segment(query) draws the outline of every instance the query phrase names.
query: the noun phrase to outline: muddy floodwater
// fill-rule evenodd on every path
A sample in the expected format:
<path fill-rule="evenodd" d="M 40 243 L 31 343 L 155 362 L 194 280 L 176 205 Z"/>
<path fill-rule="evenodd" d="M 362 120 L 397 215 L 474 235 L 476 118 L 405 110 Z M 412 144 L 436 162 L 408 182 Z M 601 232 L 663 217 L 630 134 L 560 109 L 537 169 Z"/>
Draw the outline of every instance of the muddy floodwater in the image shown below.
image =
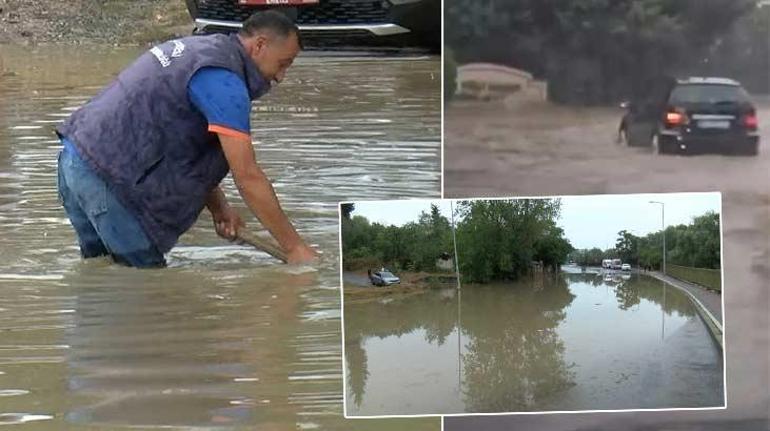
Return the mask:
<path fill-rule="evenodd" d="M 557 194 L 632 193 L 722 191 L 722 208 L 725 335 L 728 409 L 696 412 L 663 412 L 634 416 L 635 429 L 752 430 L 770 430 L 770 290 L 767 286 L 770 275 L 770 103 L 768 95 L 752 95 L 757 107 L 761 142 L 757 157 L 733 157 L 718 155 L 688 156 L 657 156 L 645 148 L 628 148 L 617 145 L 614 141 L 622 111 L 616 107 L 598 108 L 562 107 L 546 104 L 502 107 L 489 104 L 451 104 L 445 114 L 445 197 L 490 196 L 525 196 Z M 630 427 L 625 415 L 592 414 L 568 417 L 523 415 L 502 417 L 451 418 L 445 421 L 446 431 L 525 429 L 535 431 L 571 431 L 575 429 L 617 430 Z"/>
<path fill-rule="evenodd" d="M 346 403 L 349 414 L 362 415 L 393 414 L 501 412 L 693 407 L 718 407 L 724 405 L 722 353 L 687 296 L 680 291 L 646 275 L 582 273 L 576 268 L 557 277 L 541 277 L 510 284 L 464 287 L 459 295 L 456 290 L 431 291 L 416 297 L 345 306 Z"/>
<path fill-rule="evenodd" d="M 57 202 L 55 163 L 60 146 L 53 133 L 54 126 L 101 88 L 141 51 L 134 49 L 0 46 L 0 186 L 0 425 L 26 423 L 22 429 L 47 430 L 76 429 L 219 429 L 438 430 L 438 419 L 357 421 L 343 419 L 337 204 L 339 200 L 414 197 L 437 198 L 440 193 L 440 61 L 434 57 L 371 58 L 307 55 L 299 58 L 285 82 L 254 106 L 251 122 L 257 156 L 299 231 L 325 254 L 316 267 L 286 267 L 247 247 L 230 244 L 215 235 L 207 213 L 168 255 L 169 269 L 140 271 L 112 265 L 105 260 L 81 261 L 69 221 Z M 248 214 L 229 178 L 225 189 L 244 217 Z"/>

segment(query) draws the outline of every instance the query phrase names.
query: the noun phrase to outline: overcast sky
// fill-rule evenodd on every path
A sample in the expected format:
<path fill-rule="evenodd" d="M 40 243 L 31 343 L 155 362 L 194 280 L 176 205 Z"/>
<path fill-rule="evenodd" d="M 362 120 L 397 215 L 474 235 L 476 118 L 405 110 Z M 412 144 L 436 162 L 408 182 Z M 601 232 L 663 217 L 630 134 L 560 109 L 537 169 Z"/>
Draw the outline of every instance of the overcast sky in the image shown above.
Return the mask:
<path fill-rule="evenodd" d="M 353 215 L 358 215 L 366 217 L 371 222 L 376 222 L 385 225 L 391 225 L 402 226 L 408 222 L 417 221 L 422 211 L 429 212 L 431 203 L 436 204 L 444 215 L 451 220 L 450 215 L 450 200 L 399 200 L 392 201 L 354 202 L 355 207 Z"/>
<path fill-rule="evenodd" d="M 562 197 L 561 217 L 557 222 L 574 247 L 579 249 L 597 247 L 603 249 L 613 247 L 619 231 L 626 229 L 638 237 L 661 229 L 661 205 L 648 203 L 650 200 L 663 202 L 665 206 L 665 226 L 691 223 L 693 217 L 701 215 L 708 211 L 720 212 L 720 193 L 668 193 L 657 194 L 598 195 Z M 449 200 L 401 200 L 399 201 L 355 202 L 355 210 L 353 215 L 360 215 L 380 224 L 401 226 L 411 221 L 416 221 L 422 211 L 429 211 L 431 202 L 437 204 L 444 215 L 449 219 L 450 213 Z"/>

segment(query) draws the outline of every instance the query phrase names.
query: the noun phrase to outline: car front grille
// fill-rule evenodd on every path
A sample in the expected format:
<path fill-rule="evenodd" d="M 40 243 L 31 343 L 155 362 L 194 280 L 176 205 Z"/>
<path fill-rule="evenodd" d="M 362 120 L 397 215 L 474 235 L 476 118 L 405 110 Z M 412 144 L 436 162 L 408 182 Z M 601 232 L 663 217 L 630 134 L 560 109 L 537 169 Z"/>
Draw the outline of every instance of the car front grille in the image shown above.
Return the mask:
<path fill-rule="evenodd" d="M 297 25 L 331 25 L 372 24 L 387 22 L 388 4 L 385 0 L 320 0 L 319 5 L 298 7 Z M 239 5 L 236 0 L 198 0 L 198 18 L 227 21 L 242 22 L 258 9 L 254 7 Z"/>

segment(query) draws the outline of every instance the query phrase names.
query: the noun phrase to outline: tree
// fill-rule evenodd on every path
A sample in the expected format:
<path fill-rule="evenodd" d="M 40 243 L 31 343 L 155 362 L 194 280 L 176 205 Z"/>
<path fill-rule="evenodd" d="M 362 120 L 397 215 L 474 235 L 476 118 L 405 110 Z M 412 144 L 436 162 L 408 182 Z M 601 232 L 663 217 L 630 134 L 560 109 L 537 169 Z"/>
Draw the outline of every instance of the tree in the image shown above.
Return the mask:
<path fill-rule="evenodd" d="M 535 252 L 534 259 L 543 263 L 546 268 L 550 268 L 554 272 L 558 272 L 561 264 L 566 263 L 567 258 L 574 249 L 568 240 L 564 237 L 564 230 L 555 226 L 549 226 L 535 244 Z"/>
<path fill-rule="evenodd" d="M 756 0 L 454 0 L 445 5 L 445 37 L 460 63 L 472 61 L 491 61 L 524 69 L 549 82 L 549 95 L 557 102 L 589 104 L 614 102 L 646 89 L 644 85 L 651 77 L 689 72 L 694 66 L 702 63 L 722 36 L 733 30 L 732 24 L 755 10 Z M 765 78 L 768 74 L 768 66 L 765 62 L 757 75 Z M 758 37 L 752 46 L 766 45 L 767 38 Z M 748 37 L 765 34 L 758 30 Z"/>
<path fill-rule="evenodd" d="M 355 208 L 353 203 L 344 203 L 340 205 L 340 209 L 341 213 L 343 219 L 350 219 L 351 215 Z"/>
<path fill-rule="evenodd" d="M 563 232 L 554 225 L 560 211 L 560 201 L 556 199 L 520 199 L 516 200 L 493 200 L 463 201 L 458 204 L 458 210 L 461 220 L 457 228 L 457 244 L 462 277 L 467 281 L 484 283 L 496 280 L 514 280 L 529 272 L 533 261 L 537 258 L 546 258 L 550 264 L 563 261 L 571 250 L 563 236 Z M 549 235 L 553 236 L 550 240 L 546 239 Z"/>
<path fill-rule="evenodd" d="M 720 268 L 721 256 L 720 217 L 716 212 L 708 212 L 700 216 L 694 217 L 692 223 L 686 225 L 670 226 L 666 228 L 666 254 L 667 263 L 684 266 L 715 269 Z M 639 261 L 641 265 L 660 269 L 662 260 L 662 244 L 663 240 L 661 232 L 656 232 L 638 239 Z"/>
<path fill-rule="evenodd" d="M 618 237 L 616 241 L 615 249 L 623 262 L 637 265 L 639 260 L 638 249 L 638 242 L 639 238 L 625 230 L 623 230 L 618 233 Z"/>
<path fill-rule="evenodd" d="M 363 267 L 385 266 L 395 269 L 405 269 L 431 271 L 435 269 L 436 260 L 442 253 L 451 249 L 451 230 L 449 222 L 440 212 L 437 206 L 432 205 L 429 212 L 422 212 L 418 220 L 399 227 L 391 225 L 387 226 L 370 222 L 362 216 L 354 216 L 350 218 L 343 216 L 342 221 L 343 264 L 346 269 L 355 269 Z"/>

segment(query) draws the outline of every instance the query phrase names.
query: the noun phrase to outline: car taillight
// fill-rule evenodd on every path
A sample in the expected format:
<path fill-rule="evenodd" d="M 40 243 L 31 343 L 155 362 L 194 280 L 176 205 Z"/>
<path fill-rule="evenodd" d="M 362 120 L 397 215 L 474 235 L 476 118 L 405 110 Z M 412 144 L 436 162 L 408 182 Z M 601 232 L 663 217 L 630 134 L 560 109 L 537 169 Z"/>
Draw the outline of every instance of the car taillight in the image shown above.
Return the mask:
<path fill-rule="evenodd" d="M 665 122 L 667 126 L 680 126 L 688 123 L 689 119 L 684 110 L 680 108 L 674 108 L 668 110 L 666 114 L 666 118 Z"/>
<path fill-rule="evenodd" d="M 750 129 L 757 129 L 758 127 L 758 119 L 755 113 L 751 113 L 744 116 L 743 122 L 744 126 Z"/>

